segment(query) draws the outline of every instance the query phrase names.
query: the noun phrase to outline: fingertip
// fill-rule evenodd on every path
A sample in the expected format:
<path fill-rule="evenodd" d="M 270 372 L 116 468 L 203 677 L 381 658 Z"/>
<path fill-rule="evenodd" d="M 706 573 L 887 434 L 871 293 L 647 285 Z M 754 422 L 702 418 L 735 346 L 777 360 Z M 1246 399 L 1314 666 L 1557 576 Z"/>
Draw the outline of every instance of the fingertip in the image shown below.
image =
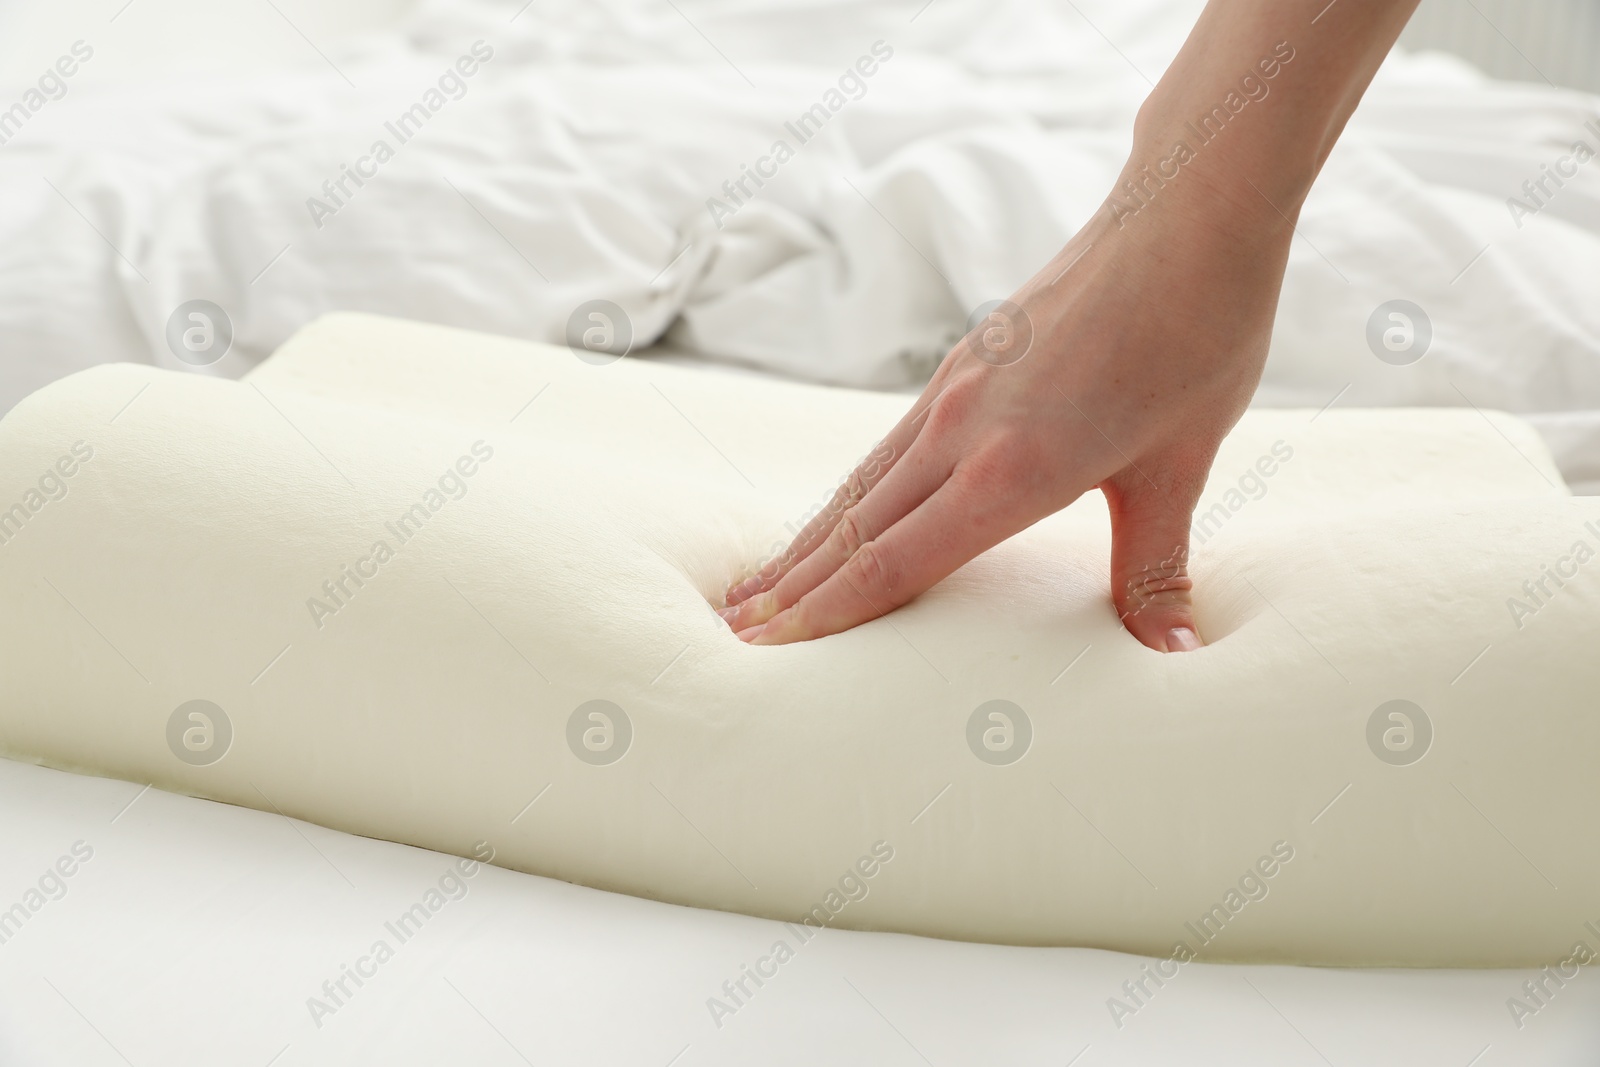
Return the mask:
<path fill-rule="evenodd" d="M 755 595 L 738 606 L 735 616 L 731 623 L 737 629 L 745 629 L 756 625 L 770 622 L 780 611 L 776 592 L 769 590 Z"/>
<path fill-rule="evenodd" d="M 754 643 L 766 628 L 767 624 L 763 623 L 739 631 L 735 636 L 741 641 L 747 643 Z"/>
<path fill-rule="evenodd" d="M 1177 626 L 1168 630 L 1165 636 L 1166 652 L 1188 652 L 1197 650 L 1203 647 L 1203 643 L 1195 630 L 1188 626 Z"/>
<path fill-rule="evenodd" d="M 776 614 L 762 624 L 751 638 L 750 643 L 765 645 L 783 644 L 803 639 L 804 635 L 796 632 L 795 617 L 791 611 L 786 610 Z"/>
<path fill-rule="evenodd" d="M 1193 652 L 1203 648 L 1205 644 L 1195 624 L 1188 604 L 1173 603 L 1124 615 L 1121 620 L 1129 634 L 1148 648 L 1159 653 Z"/>

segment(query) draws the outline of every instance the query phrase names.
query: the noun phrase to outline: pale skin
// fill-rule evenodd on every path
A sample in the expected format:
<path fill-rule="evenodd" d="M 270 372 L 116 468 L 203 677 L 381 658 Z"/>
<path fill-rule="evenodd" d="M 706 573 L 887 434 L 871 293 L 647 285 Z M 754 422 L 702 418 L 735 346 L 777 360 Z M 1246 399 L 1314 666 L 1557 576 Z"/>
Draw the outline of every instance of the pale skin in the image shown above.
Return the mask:
<path fill-rule="evenodd" d="M 1182 49 L 1138 111 L 1132 152 L 1112 196 L 1132 212 L 1104 208 L 1009 300 L 1032 331 L 978 328 L 950 352 L 914 406 L 779 559 L 728 590 L 722 616 L 741 640 L 757 645 L 790 643 L 838 633 L 902 606 L 986 550 L 1096 489 L 1105 495 L 1112 522 L 1111 600 L 1129 633 L 1156 651 L 1191 651 L 1205 643 L 1194 618 L 1188 551 L 1191 518 L 1220 443 L 1240 417 L 1260 380 L 1296 218 L 1322 163 L 1419 0 L 1210 0 Z M 1260 87 L 1214 138 L 1202 143 L 1189 127 L 1241 89 L 1246 74 Z M 1192 150 L 1181 165 L 1171 159 L 1180 140 Z M 1123 183 L 1143 183 L 1137 198 Z"/>

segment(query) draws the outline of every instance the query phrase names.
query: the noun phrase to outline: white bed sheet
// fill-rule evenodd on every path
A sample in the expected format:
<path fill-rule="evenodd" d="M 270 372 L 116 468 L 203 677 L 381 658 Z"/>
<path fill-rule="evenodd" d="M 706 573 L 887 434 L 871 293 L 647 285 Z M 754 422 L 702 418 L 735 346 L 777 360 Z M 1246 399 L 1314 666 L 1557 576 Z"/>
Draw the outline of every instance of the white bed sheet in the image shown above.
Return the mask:
<path fill-rule="evenodd" d="M 483 866 L 403 944 L 384 926 L 420 900 L 457 861 L 435 853 L 348 835 L 272 815 L 0 759 L 0 908 L 8 908 L 78 841 L 93 855 L 0 946 L 0 1062 L 12 1067 L 134 1067 L 572 1063 L 688 1067 L 725 1064 L 1010 1065 L 1318 1064 L 1587 1067 L 1600 1058 L 1600 975 L 1584 970 L 1518 1030 L 1505 1006 L 1529 974 L 1500 971 L 1352 971 L 1189 964 L 1117 1028 L 1107 1005 L 1145 960 L 1097 950 L 1012 948 L 833 930 L 818 933 L 717 1027 L 706 1002 L 792 930 L 770 921 L 655 903 Z M 317 1024 L 306 1002 L 383 937 L 396 951 L 370 978 Z M 509 811 L 505 835 L 519 832 Z"/>

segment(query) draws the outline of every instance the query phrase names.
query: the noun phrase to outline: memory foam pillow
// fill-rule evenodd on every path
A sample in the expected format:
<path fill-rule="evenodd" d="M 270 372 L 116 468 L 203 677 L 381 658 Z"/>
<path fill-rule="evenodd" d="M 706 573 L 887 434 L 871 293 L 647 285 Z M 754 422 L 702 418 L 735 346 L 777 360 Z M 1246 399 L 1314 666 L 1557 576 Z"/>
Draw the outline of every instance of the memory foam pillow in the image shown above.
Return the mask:
<path fill-rule="evenodd" d="M 1109 604 L 1107 511 L 1094 494 L 986 554 L 907 608 L 839 636 L 776 648 L 740 644 L 706 602 L 782 544 L 908 400 L 622 361 L 599 367 L 559 349 L 362 316 L 336 315 L 311 324 L 242 384 L 119 364 L 87 371 L 34 394 L 0 424 L 0 668 L 6 681 L 0 729 L 8 755 L 287 814 L 358 834 L 413 843 L 606 889 L 795 921 L 1010 943 L 1092 945 L 1164 956 L 1341 964 L 1528 965 L 1564 958 L 1600 915 L 1600 853 L 1590 846 L 1600 784 L 1595 772 L 1600 501 L 1568 496 L 1534 434 L 1513 418 L 1471 411 L 1251 412 L 1225 444 L 1200 509 L 1194 563 L 1204 650 L 1163 656 L 1126 635 Z"/>

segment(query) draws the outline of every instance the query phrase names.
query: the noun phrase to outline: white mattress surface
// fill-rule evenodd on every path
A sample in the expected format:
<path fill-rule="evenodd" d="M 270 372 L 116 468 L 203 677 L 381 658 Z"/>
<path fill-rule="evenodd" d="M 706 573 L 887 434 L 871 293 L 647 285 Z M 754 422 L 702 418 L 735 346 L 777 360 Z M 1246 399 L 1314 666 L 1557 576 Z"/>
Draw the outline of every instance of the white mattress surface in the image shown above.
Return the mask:
<path fill-rule="evenodd" d="M 706 1002 L 794 933 L 780 923 L 633 899 L 486 866 L 461 882 L 403 942 L 385 925 L 428 897 L 459 861 L 440 854 L 343 834 L 269 814 L 0 759 L 0 909 L 23 901 L 61 857 L 93 850 L 0 944 L 0 1062 L 10 1067 L 173 1067 L 407 1064 L 776 1065 L 1114 1065 L 1219 1064 L 1580 1067 L 1600 1059 L 1600 979 L 1585 968 L 1518 1029 L 1505 1004 L 1532 975 L 1516 971 L 1355 971 L 1189 964 L 1116 1026 L 1106 1002 L 1140 974 L 1144 959 L 1096 950 L 1009 948 L 831 929 L 818 932 L 717 1026 Z M 336 1006 L 323 990 L 382 941 L 394 950 L 387 962 L 360 964 L 371 975 Z M 307 1001 L 316 996 L 335 1009 L 315 1022 Z"/>

